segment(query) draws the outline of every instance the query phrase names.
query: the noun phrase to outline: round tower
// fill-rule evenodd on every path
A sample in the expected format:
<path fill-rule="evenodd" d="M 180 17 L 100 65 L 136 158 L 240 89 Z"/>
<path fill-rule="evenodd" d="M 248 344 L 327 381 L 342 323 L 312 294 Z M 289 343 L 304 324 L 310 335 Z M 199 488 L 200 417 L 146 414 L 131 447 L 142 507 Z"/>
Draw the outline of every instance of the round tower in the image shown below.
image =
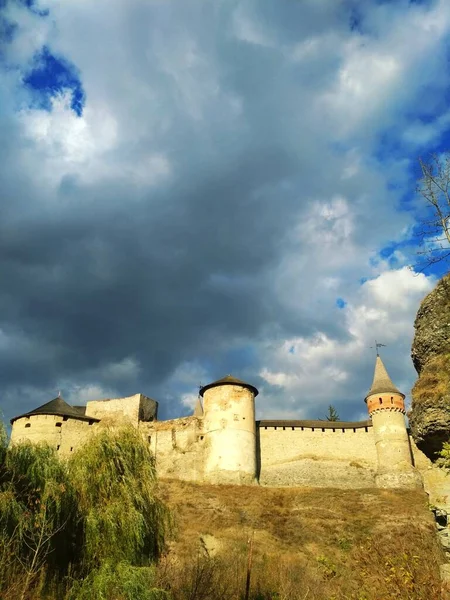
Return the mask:
<path fill-rule="evenodd" d="M 235 483 L 246 484 L 254 482 L 257 474 L 256 451 L 255 398 L 259 391 L 253 386 L 229 375 L 205 386 L 200 390 L 200 394 L 203 398 L 204 427 L 206 446 L 205 479 L 213 483 Z"/>
<path fill-rule="evenodd" d="M 372 422 L 378 461 L 376 480 L 377 487 L 386 488 L 411 488 L 422 487 L 421 477 L 414 469 L 408 434 L 405 421 L 405 413 L 404 394 L 399 391 L 390 378 L 384 365 L 379 355 L 377 354 L 373 383 L 365 399 Z"/>

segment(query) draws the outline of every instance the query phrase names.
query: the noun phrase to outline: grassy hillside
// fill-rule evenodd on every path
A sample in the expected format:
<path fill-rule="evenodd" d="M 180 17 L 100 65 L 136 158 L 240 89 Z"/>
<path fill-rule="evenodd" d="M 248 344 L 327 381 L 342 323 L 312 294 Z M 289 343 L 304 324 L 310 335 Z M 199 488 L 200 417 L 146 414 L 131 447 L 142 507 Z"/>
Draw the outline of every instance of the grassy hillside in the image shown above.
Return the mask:
<path fill-rule="evenodd" d="M 162 496 L 176 516 L 176 537 L 159 567 L 161 583 L 172 590 L 175 599 L 209 599 L 220 600 L 240 598 L 245 587 L 249 542 L 253 536 L 253 558 L 250 597 L 256 599 L 298 600 L 334 599 L 379 600 L 399 598 L 432 600 L 439 597 L 439 564 L 443 561 L 436 537 L 434 522 L 424 493 L 408 491 L 299 489 L 197 485 L 172 481 L 160 482 Z"/>

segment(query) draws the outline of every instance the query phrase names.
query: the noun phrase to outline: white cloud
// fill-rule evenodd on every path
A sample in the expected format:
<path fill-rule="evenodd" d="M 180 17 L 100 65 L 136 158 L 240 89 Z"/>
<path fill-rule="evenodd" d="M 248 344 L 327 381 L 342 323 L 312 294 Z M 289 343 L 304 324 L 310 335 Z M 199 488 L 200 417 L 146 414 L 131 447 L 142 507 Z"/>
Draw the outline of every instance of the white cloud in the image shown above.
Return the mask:
<path fill-rule="evenodd" d="M 258 407 L 263 416 L 275 416 L 289 397 L 300 415 L 320 410 L 324 413 L 328 404 L 341 403 L 359 396 L 362 403 L 364 391 L 370 387 L 375 351 L 370 349 L 376 339 L 403 354 L 397 355 L 385 350 L 388 370 L 397 374 L 399 386 L 408 394 L 415 377 L 408 355 L 413 333 L 413 321 L 420 301 L 433 287 L 433 280 L 404 267 L 396 270 L 385 271 L 375 278 L 364 283 L 351 297 L 347 297 L 347 306 L 336 314 L 336 318 L 342 318 L 348 337 L 341 339 L 332 338 L 325 332 L 319 332 L 309 337 L 290 338 L 273 345 L 269 344 L 262 355 L 260 377 L 271 386 L 278 386 L 283 389 L 275 391 L 265 387 Z M 346 408 L 354 415 L 359 411 L 358 404 Z"/>

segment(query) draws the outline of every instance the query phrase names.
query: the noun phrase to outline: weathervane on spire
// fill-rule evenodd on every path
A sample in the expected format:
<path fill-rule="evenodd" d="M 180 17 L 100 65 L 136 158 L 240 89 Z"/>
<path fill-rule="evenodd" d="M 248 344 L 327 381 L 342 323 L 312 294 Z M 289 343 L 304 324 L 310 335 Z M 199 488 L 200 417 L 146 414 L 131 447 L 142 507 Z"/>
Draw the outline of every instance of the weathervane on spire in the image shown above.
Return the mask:
<path fill-rule="evenodd" d="M 370 348 L 375 348 L 376 350 L 376 354 L 378 358 L 379 355 L 379 348 L 382 347 L 386 347 L 386 345 L 381 343 L 378 343 L 376 339 L 375 341 L 375 346 L 371 346 Z"/>

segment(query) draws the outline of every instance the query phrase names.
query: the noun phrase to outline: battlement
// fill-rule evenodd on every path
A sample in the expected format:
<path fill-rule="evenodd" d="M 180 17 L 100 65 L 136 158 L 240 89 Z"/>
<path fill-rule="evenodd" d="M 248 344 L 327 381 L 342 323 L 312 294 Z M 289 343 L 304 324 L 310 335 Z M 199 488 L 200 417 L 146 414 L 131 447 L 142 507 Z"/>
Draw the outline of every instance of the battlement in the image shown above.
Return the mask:
<path fill-rule="evenodd" d="M 370 420 L 357 422 L 337 421 L 305 420 L 261 420 L 255 422 L 258 429 L 293 430 L 300 429 L 301 431 L 306 430 L 321 432 L 330 431 L 334 432 L 339 431 L 345 432 L 350 431 L 356 432 L 356 430 L 362 429 L 367 433 L 372 426 L 372 421 Z"/>

